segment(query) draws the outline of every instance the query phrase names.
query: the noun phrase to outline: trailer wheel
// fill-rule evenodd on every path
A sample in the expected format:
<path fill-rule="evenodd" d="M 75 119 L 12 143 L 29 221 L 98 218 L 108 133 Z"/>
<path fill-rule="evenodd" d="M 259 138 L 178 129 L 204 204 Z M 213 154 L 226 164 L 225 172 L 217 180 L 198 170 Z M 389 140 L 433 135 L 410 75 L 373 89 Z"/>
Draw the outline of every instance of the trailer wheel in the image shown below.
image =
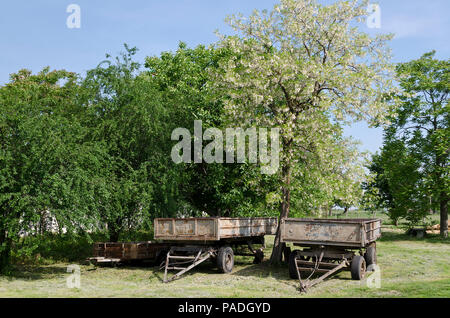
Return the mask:
<path fill-rule="evenodd" d="M 295 250 L 291 252 L 289 258 L 289 266 L 288 264 L 289 270 L 289 275 L 291 279 L 298 279 L 298 275 L 296 266 L 295 261 L 300 258 L 300 250 Z"/>
<path fill-rule="evenodd" d="M 366 263 L 364 257 L 359 255 L 355 255 L 352 260 L 351 265 L 351 276 L 353 280 L 360 280 L 364 277 L 366 270 Z"/>
<path fill-rule="evenodd" d="M 283 249 L 283 253 L 284 261 L 285 263 L 289 263 L 289 261 L 291 253 L 291 249 L 290 247 L 286 247 Z"/>
<path fill-rule="evenodd" d="M 376 243 L 373 243 L 368 246 L 364 255 L 367 267 L 368 267 L 373 264 L 376 264 L 377 262 L 376 247 Z"/>
<path fill-rule="evenodd" d="M 264 252 L 261 250 L 257 250 L 255 254 L 255 255 L 253 263 L 256 264 L 260 264 L 264 259 Z"/>
<path fill-rule="evenodd" d="M 233 251 L 231 247 L 221 247 L 219 250 L 217 258 L 217 265 L 220 270 L 224 273 L 230 273 L 232 270 L 234 266 L 234 255 Z"/>

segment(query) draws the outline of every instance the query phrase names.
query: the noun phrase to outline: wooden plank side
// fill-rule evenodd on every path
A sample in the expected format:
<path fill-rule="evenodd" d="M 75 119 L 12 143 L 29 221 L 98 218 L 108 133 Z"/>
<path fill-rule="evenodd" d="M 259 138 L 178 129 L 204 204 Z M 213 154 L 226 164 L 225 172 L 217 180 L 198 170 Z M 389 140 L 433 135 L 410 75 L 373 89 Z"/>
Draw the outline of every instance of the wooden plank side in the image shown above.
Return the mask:
<path fill-rule="evenodd" d="M 250 237 L 268 235 L 272 235 L 276 233 L 277 223 L 277 218 L 190 218 L 186 219 L 155 219 L 154 225 L 155 229 L 155 239 L 159 239 L 169 241 L 217 241 L 226 238 L 233 238 Z"/>
<path fill-rule="evenodd" d="M 246 237 L 250 237 L 268 235 L 274 235 L 276 232 L 277 222 L 277 218 L 224 218 L 219 220 L 220 224 L 219 229 L 221 238 Z"/>
<path fill-rule="evenodd" d="M 168 240 L 189 240 L 212 241 L 217 240 L 216 235 L 217 231 L 216 227 L 217 223 L 214 218 L 191 218 L 187 219 L 155 219 L 154 224 L 154 235 L 155 239 Z"/>
<path fill-rule="evenodd" d="M 381 237 L 381 221 L 380 219 L 376 219 L 366 223 L 365 225 L 366 239 L 366 245 L 377 240 L 377 239 Z"/>
<path fill-rule="evenodd" d="M 360 244 L 362 239 L 361 234 L 361 225 L 357 223 L 334 223 L 330 221 L 329 223 L 319 223 L 312 221 L 306 221 L 302 222 L 286 220 L 283 227 L 282 236 L 282 242 L 299 242 L 324 243 L 328 242 L 348 244 L 347 243 L 352 245 L 356 244 Z"/>
<path fill-rule="evenodd" d="M 94 243 L 94 257 L 102 257 L 110 259 L 131 260 L 149 259 L 153 259 L 157 256 L 160 251 L 168 248 L 168 245 L 164 244 L 159 244 L 151 242 L 121 242 L 117 243 Z"/>
<path fill-rule="evenodd" d="M 287 219 L 282 221 L 281 232 L 281 241 L 286 243 L 291 242 L 301 244 L 327 244 L 337 246 L 342 246 L 363 247 L 381 237 L 381 220 L 377 219 L 340 219 L 336 220 L 330 219 Z"/>
<path fill-rule="evenodd" d="M 166 235 L 174 235 L 174 231 L 173 220 L 171 219 L 155 219 L 154 222 L 154 234 L 155 238 Z"/>

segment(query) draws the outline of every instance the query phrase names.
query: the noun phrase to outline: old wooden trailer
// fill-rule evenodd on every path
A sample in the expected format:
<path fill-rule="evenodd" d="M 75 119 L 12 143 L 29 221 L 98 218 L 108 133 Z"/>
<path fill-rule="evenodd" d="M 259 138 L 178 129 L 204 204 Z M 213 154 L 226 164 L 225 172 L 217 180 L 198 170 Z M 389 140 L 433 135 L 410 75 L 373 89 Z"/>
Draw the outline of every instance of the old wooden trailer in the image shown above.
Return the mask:
<path fill-rule="evenodd" d="M 154 220 L 154 238 L 171 245 L 164 264 L 164 282 L 170 282 L 200 264 L 209 259 L 213 261 L 223 273 L 230 273 L 234 266 L 234 255 L 253 256 L 255 264 L 263 261 L 264 235 L 275 235 L 278 223 L 276 218 L 199 218 L 177 219 L 166 218 Z M 168 270 L 179 271 L 168 279 Z M 248 248 L 248 252 L 243 252 L 238 248 L 244 246 Z M 255 249 L 254 244 L 263 246 Z"/>
<path fill-rule="evenodd" d="M 376 262 L 376 241 L 381 235 L 381 219 L 304 219 L 288 218 L 281 221 L 281 242 L 289 243 L 302 248 L 291 252 L 290 249 L 286 249 L 289 256 L 289 273 L 291 278 L 298 279 L 300 283 L 300 289 L 303 293 L 310 287 L 322 281 L 326 278 L 344 269 L 350 270 L 352 279 L 360 280 L 364 277 L 367 267 L 372 267 Z M 316 279 L 310 280 L 315 274 L 321 274 Z M 301 277 L 305 272 L 309 276 Z"/>
<path fill-rule="evenodd" d="M 95 243 L 93 247 L 93 257 L 89 258 L 88 260 L 96 264 L 106 264 L 143 262 L 146 261 L 155 262 L 159 262 L 163 260 L 170 247 L 170 245 L 152 242 L 139 242 L 117 243 L 110 243 Z"/>

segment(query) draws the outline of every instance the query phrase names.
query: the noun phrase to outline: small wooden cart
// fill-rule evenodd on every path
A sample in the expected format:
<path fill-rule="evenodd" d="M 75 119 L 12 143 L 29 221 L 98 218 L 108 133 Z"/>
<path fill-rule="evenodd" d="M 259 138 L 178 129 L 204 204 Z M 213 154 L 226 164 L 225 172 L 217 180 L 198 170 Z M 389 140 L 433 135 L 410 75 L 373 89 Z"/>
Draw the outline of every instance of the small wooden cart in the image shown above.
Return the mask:
<path fill-rule="evenodd" d="M 169 245 L 152 242 L 140 242 L 118 243 L 113 243 L 95 243 L 93 247 L 93 257 L 89 258 L 88 260 L 96 264 L 106 264 L 129 263 L 142 262 L 146 261 L 155 262 L 161 262 L 165 257 L 169 249 Z"/>
<path fill-rule="evenodd" d="M 381 219 L 301 219 L 289 218 L 281 221 L 281 243 L 291 243 L 302 248 L 291 252 L 289 248 L 286 249 L 289 260 L 289 273 L 291 278 L 299 280 L 302 292 L 344 269 L 350 270 L 352 279 L 360 280 L 364 277 L 367 267 L 376 263 L 376 241 L 381 235 Z M 311 280 L 315 274 L 322 274 L 316 278 Z M 307 278 L 302 277 L 303 272 L 308 274 Z M 359 256 L 354 252 L 359 251 Z"/>
<path fill-rule="evenodd" d="M 169 282 L 178 278 L 189 270 L 209 259 L 213 261 L 223 273 L 230 273 L 234 266 L 234 255 L 254 256 L 254 263 L 260 263 L 264 257 L 264 236 L 276 234 L 277 224 L 277 218 L 191 218 L 187 219 L 154 219 L 154 238 L 172 246 L 167 254 L 165 264 L 160 268 L 164 268 L 164 282 Z M 179 271 L 168 279 L 168 270 Z M 246 246 L 250 252 L 241 252 L 239 246 Z M 254 244 L 262 245 L 261 249 L 253 248 Z"/>

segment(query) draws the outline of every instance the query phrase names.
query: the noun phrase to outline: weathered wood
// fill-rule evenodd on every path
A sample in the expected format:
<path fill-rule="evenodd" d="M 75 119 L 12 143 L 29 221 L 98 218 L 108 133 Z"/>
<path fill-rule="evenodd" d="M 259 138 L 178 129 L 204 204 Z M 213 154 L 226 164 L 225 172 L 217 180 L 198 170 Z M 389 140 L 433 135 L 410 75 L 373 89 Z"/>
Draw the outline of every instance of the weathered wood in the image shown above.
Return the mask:
<path fill-rule="evenodd" d="M 364 247 L 373 242 L 381 236 L 381 219 L 297 219 L 289 218 L 281 221 L 281 241 L 284 243 L 292 243 L 303 246 L 315 246 L 319 245 L 355 248 Z"/>
<path fill-rule="evenodd" d="M 296 259 L 297 265 L 303 265 L 313 267 L 316 265 L 326 267 L 330 267 L 332 268 L 336 266 L 336 264 L 335 263 L 319 262 L 305 261 L 297 259 L 297 261 Z"/>
<path fill-rule="evenodd" d="M 93 247 L 93 258 L 119 259 L 119 262 L 137 260 L 155 260 L 162 251 L 168 250 L 170 246 L 167 244 L 163 244 L 151 242 L 135 242 L 125 243 L 119 242 L 121 243 L 95 243 Z"/>
<path fill-rule="evenodd" d="M 155 219 L 154 224 L 154 238 L 166 241 L 193 241 L 202 242 L 251 237 L 257 237 L 267 235 L 275 235 L 277 226 L 277 218 L 189 218 L 187 219 Z"/>
<path fill-rule="evenodd" d="M 171 256 L 172 259 L 187 260 L 192 260 L 197 258 L 194 256 Z"/>
<path fill-rule="evenodd" d="M 301 272 L 312 272 L 323 273 L 327 273 L 331 270 L 329 269 L 322 269 L 318 268 L 318 269 L 307 267 L 298 267 L 298 270 Z"/>
<path fill-rule="evenodd" d="M 88 258 L 88 260 L 93 262 L 96 263 L 116 263 L 120 262 L 120 259 L 118 258 L 114 258 L 96 257 L 90 257 L 92 258 Z"/>

